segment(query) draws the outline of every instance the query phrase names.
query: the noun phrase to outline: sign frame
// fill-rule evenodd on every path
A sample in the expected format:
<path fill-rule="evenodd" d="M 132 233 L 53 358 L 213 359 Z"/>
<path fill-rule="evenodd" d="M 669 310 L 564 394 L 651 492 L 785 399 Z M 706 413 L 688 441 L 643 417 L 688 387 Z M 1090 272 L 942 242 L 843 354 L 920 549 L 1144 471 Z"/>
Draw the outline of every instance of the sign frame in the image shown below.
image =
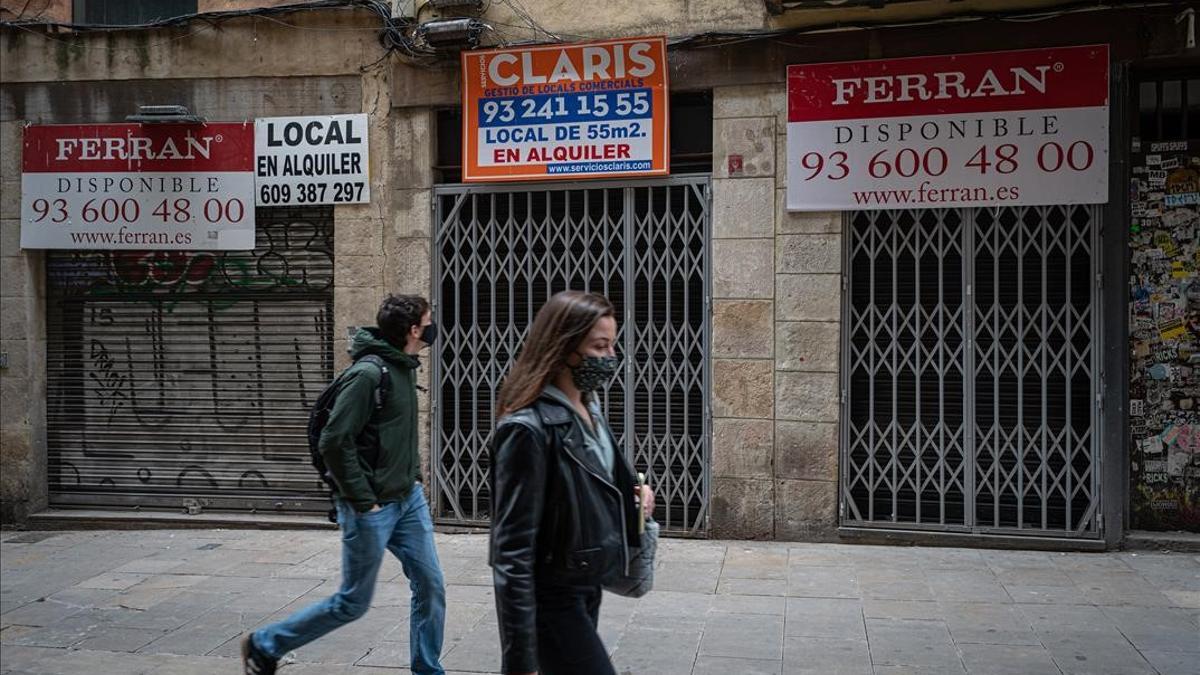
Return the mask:
<path fill-rule="evenodd" d="M 124 123 L 28 125 L 24 128 L 21 187 L 21 249 L 127 250 L 251 250 L 255 247 L 254 152 L 253 126 L 249 121 L 196 124 L 148 124 Z"/>
<path fill-rule="evenodd" d="M 666 36 L 605 39 L 575 43 L 468 51 L 461 54 L 463 127 L 462 181 L 466 183 L 659 177 L 670 175 L 669 81 Z M 528 129 L 519 138 L 490 144 L 495 154 L 495 145 L 525 146 L 505 149 L 503 157 L 508 166 L 497 166 L 498 154 L 487 164 L 481 162 L 484 144 L 480 132 L 490 124 Z M 501 115 L 481 125 L 481 108 L 486 100 L 496 100 Z M 639 92 L 648 92 L 649 117 L 635 117 Z M 500 64 L 489 68 L 498 57 L 504 60 L 505 78 L 513 83 L 493 83 L 491 74 L 500 74 Z M 632 102 L 634 107 L 629 115 L 619 115 L 611 125 L 617 106 Z M 625 49 L 641 43 L 649 44 L 649 53 L 631 54 Z M 644 76 L 635 74 L 647 59 L 654 65 L 653 72 Z M 560 151 L 567 141 L 592 150 Z M 612 87 L 592 86 L 615 82 L 636 83 L 640 86 Z M 648 162 L 647 169 L 614 169 L 615 167 Z M 641 135 L 639 120 L 649 120 L 649 135 Z M 553 127 L 554 139 L 531 129 Z M 568 171 L 571 166 L 596 165 L 594 170 Z M 598 114 L 597 97 L 603 97 L 606 114 Z M 609 77 L 609 68 L 624 69 L 621 77 Z M 515 117 L 499 122 L 509 109 L 509 101 Z M 633 155 L 635 143 L 650 156 Z M 605 77 L 579 77 L 579 72 Z M 529 119 L 527 123 L 517 122 L 516 115 Z M 552 107 L 550 121 L 542 114 Z M 563 121 L 555 123 L 552 118 L 561 116 Z M 633 143 L 605 143 L 626 140 Z"/>
<path fill-rule="evenodd" d="M 1107 44 L 1084 45 L 791 65 L 787 66 L 787 211 L 846 211 L 915 208 L 991 207 L 1107 203 L 1111 197 L 1109 184 L 1111 76 L 1110 48 Z"/>
<path fill-rule="evenodd" d="M 369 116 L 365 113 L 255 118 L 255 206 L 308 206 L 371 203 L 370 175 Z M 323 139 L 313 139 L 314 132 L 322 135 Z M 361 136 L 354 137 L 356 125 Z M 315 175 L 319 170 L 326 175 Z M 336 135 L 337 143 L 330 141 Z M 262 175 L 265 171 L 275 175 Z"/>

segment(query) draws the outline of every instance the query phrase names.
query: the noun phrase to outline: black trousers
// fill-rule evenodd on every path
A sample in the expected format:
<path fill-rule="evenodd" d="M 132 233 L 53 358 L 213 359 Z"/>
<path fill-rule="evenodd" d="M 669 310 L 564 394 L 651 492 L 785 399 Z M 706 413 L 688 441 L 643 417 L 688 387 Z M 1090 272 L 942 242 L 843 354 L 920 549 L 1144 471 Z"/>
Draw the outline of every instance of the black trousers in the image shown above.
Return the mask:
<path fill-rule="evenodd" d="M 539 675 L 615 675 L 614 669 L 597 631 L 602 592 L 600 587 L 555 586 L 547 588 L 539 587 L 536 597 Z"/>

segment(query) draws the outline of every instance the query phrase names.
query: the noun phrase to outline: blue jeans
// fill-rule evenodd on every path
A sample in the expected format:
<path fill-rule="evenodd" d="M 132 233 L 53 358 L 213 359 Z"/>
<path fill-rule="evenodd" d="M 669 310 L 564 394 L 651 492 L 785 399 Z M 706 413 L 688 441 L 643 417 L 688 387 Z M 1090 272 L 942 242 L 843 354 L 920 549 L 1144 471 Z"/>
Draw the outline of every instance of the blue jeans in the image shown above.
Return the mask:
<path fill-rule="evenodd" d="M 338 519 L 342 533 L 342 586 L 333 596 L 299 611 L 283 621 L 261 628 L 251 636 L 259 651 L 277 659 L 287 653 L 363 616 L 369 607 L 385 548 L 398 558 L 412 590 L 410 630 L 411 671 L 418 674 L 442 675 L 444 671 L 440 663 L 445 613 L 445 589 L 434 541 L 431 515 L 422 488 L 418 482 L 404 501 L 387 503 L 378 511 L 358 514 L 348 502 L 338 500 Z"/>

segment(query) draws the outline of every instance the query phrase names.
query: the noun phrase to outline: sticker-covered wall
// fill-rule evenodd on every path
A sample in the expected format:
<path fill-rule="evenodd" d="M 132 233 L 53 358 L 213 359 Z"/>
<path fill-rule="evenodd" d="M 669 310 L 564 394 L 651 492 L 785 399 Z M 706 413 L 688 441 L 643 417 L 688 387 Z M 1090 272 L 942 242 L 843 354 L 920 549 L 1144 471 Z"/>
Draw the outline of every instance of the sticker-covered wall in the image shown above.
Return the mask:
<path fill-rule="evenodd" d="M 1132 441 L 1131 448 L 1131 512 L 1133 528 L 1200 530 L 1200 143 L 1179 142 L 1154 143 L 1135 156 L 1131 190 L 1131 357 L 1130 408 Z"/>

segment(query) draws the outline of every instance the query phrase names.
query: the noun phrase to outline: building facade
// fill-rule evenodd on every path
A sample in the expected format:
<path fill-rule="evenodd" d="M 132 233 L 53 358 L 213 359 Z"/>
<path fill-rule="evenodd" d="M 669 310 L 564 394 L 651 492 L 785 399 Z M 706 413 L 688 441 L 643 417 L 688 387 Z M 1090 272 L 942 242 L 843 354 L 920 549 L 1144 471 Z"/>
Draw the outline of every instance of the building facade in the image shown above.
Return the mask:
<path fill-rule="evenodd" d="M 1186 302 L 1195 264 L 1195 207 L 1188 173 L 1199 160 L 1200 77 L 1187 19 L 1174 4 L 1075 12 L 1053 2 L 887 3 L 881 9 L 802 2 L 610 2 L 595 17 L 566 13 L 557 2 L 498 2 L 483 10 L 484 44 L 565 41 L 654 34 L 669 35 L 671 173 L 655 179 L 463 184 L 459 59 L 386 50 L 389 32 L 437 18 L 439 9 L 398 3 L 389 22 L 367 4 L 218 15 L 170 25 L 94 31 L 15 23 L 0 28 L 3 207 L 3 516 L 17 523 L 42 510 L 81 508 L 299 513 L 324 511 L 324 497 L 307 461 L 304 427 L 308 404 L 346 360 L 347 331 L 370 323 L 380 297 L 391 291 L 431 296 L 443 335 L 422 373 L 425 470 L 436 516 L 444 526 L 479 526 L 488 520 L 487 455 L 495 390 L 536 307 L 552 292 L 570 287 L 603 291 L 618 308 L 623 369 L 604 399 L 619 442 L 660 491 L 660 521 L 676 535 L 783 540 L 891 539 L 972 542 L 984 545 L 1115 546 L 1128 528 L 1196 529 L 1199 456 L 1192 442 L 1191 310 Z M 1109 45 L 1108 201 L 1094 205 L 798 211 L 787 208 L 788 172 L 802 167 L 788 152 L 787 65 L 1073 46 Z M 258 208 L 253 252 L 21 249 L 22 138 L 27 124 L 110 124 L 150 103 L 183 105 L 214 123 L 275 117 L 366 113 L 371 202 L 357 205 Z"/>

